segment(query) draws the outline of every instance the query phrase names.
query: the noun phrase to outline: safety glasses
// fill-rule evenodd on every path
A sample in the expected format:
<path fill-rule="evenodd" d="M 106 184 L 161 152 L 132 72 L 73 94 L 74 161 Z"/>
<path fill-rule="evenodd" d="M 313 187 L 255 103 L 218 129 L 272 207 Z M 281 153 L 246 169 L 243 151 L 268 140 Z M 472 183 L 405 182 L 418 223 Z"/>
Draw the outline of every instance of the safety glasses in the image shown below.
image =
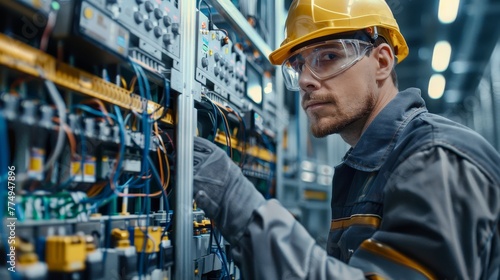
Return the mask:
<path fill-rule="evenodd" d="M 323 80 L 331 78 L 347 70 L 362 58 L 367 52 L 373 48 L 373 45 L 364 41 L 353 39 L 336 39 L 313 44 L 297 50 L 287 59 L 282 63 L 282 70 L 286 86 L 291 91 L 300 91 L 299 80 L 300 76 L 306 68 L 311 72 L 312 76 L 319 80 Z"/>

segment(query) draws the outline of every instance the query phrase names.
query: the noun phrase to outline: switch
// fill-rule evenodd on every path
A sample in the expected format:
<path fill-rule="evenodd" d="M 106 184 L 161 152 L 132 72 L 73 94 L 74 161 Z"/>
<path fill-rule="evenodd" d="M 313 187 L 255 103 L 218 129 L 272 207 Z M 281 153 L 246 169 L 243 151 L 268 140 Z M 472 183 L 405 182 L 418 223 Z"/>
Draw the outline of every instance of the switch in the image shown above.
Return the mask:
<path fill-rule="evenodd" d="M 164 44 L 168 46 L 168 45 L 172 44 L 172 35 L 170 34 L 164 34 L 162 39 L 164 43 Z"/>
<path fill-rule="evenodd" d="M 174 35 L 178 35 L 180 34 L 179 29 L 179 23 L 173 23 L 171 29 L 172 27 L 172 32 Z"/>
<path fill-rule="evenodd" d="M 162 36 L 163 35 L 163 31 L 162 28 L 159 27 L 159 26 L 155 26 L 153 32 L 154 30 L 154 35 L 158 38 Z"/>
<path fill-rule="evenodd" d="M 150 13 L 154 10 L 154 6 L 152 2 L 148 1 L 146 1 L 145 4 L 145 8 L 148 13 Z"/>
<path fill-rule="evenodd" d="M 134 19 L 137 24 L 138 24 L 142 23 L 144 18 L 142 14 L 143 13 L 141 13 L 137 11 L 135 12 L 134 13 Z"/>
<path fill-rule="evenodd" d="M 145 21 L 144 26 L 145 24 L 145 29 L 148 31 L 152 30 L 154 27 L 154 25 L 152 21 L 148 19 L 148 20 Z"/>
<path fill-rule="evenodd" d="M 201 61 L 202 67 L 205 68 L 208 66 L 208 59 L 205 57 L 203 57 Z"/>
<path fill-rule="evenodd" d="M 154 9 L 154 14 L 155 18 L 159 20 L 162 19 L 163 15 L 162 9 L 161 11 L 159 8 L 155 8 L 157 9 Z"/>
<path fill-rule="evenodd" d="M 169 27 L 172 23 L 172 19 L 167 15 L 168 16 L 164 16 L 163 19 L 163 24 L 166 26 L 164 27 Z"/>

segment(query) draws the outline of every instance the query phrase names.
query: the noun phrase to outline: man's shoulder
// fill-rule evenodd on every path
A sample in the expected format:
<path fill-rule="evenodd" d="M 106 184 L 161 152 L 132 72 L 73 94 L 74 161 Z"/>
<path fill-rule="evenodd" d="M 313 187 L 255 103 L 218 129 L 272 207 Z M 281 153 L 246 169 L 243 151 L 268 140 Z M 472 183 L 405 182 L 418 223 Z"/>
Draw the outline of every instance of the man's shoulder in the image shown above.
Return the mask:
<path fill-rule="evenodd" d="M 465 159 L 470 161 L 484 170 L 497 180 L 500 180 L 500 155 L 486 139 L 473 130 L 465 126 L 444 117 L 426 112 L 421 114 L 409 122 L 399 139 L 396 150 L 399 149 L 398 154 L 403 157 L 408 157 L 413 154 L 423 150 L 431 149 L 437 147 L 441 147 L 445 149 L 450 153 L 455 154 Z"/>
<path fill-rule="evenodd" d="M 475 131 L 468 127 L 444 117 L 432 113 L 424 112 L 409 122 L 402 134 L 402 137 L 409 137 L 410 140 L 433 145 L 439 145 L 448 143 L 449 145 L 461 147 L 463 146 L 465 150 L 473 147 L 485 149 L 494 149 L 485 138 Z"/>

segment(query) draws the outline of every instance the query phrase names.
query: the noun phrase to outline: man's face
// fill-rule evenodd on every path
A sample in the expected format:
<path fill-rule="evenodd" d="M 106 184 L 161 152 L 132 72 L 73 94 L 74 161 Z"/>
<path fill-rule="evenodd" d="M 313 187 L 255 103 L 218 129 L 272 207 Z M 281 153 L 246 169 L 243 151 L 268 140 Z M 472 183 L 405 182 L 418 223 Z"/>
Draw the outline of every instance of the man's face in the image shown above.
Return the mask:
<path fill-rule="evenodd" d="M 346 71 L 329 79 L 321 80 L 316 79 L 307 68 L 301 73 L 299 81 L 302 107 L 305 111 L 309 119 L 312 133 L 316 137 L 324 137 L 330 134 L 341 133 L 345 128 L 355 124 L 363 126 L 368 116 L 372 111 L 375 106 L 376 99 L 375 95 L 377 86 L 375 76 L 374 62 L 372 58 L 365 56 Z"/>

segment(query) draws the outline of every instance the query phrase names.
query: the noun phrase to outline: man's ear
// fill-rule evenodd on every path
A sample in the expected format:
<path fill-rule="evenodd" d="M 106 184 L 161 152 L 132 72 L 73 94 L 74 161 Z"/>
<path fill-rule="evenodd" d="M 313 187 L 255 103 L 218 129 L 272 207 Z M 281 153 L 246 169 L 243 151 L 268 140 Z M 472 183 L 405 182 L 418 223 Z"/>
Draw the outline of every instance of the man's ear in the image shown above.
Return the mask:
<path fill-rule="evenodd" d="M 394 67 L 395 62 L 395 58 L 391 48 L 388 44 L 382 43 L 374 49 L 373 54 L 375 55 L 375 59 L 377 59 L 378 65 L 377 63 L 376 79 L 380 81 L 389 78 Z"/>

